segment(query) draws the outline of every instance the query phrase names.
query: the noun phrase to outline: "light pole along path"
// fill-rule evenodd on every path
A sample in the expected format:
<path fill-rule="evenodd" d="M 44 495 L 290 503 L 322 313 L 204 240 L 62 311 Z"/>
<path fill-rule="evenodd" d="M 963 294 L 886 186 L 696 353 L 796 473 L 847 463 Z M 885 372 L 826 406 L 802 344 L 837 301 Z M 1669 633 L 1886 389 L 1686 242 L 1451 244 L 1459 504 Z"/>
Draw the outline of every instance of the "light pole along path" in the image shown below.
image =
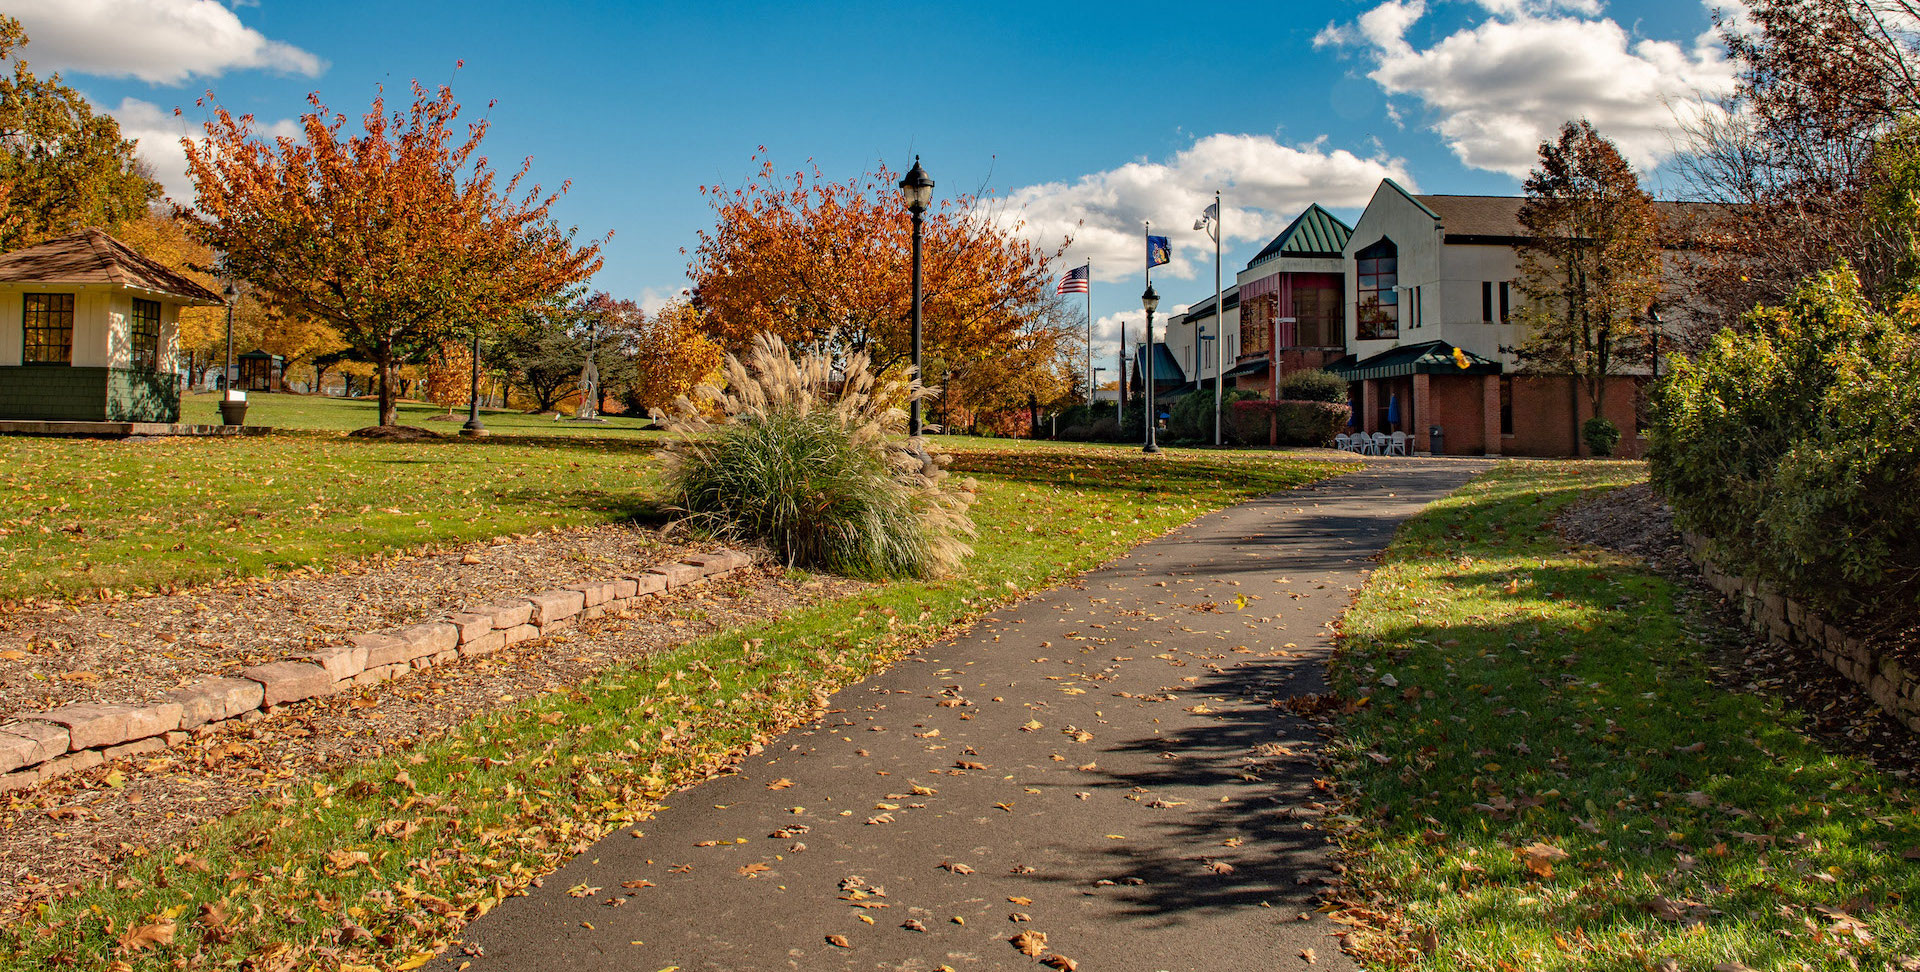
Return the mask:
<path fill-rule="evenodd" d="M 1316 734 L 1272 702 L 1321 691 L 1331 628 L 1399 523 L 1489 465 L 1478 461 L 1371 462 L 1362 470 L 1202 517 L 1104 567 L 990 615 L 963 636 L 930 647 L 834 697 L 824 720 L 779 736 L 732 774 L 676 793 L 656 818 L 602 839 L 525 898 L 509 899 L 464 932 L 483 956 L 452 948 L 432 967 L 552 972 L 816 969 L 1042 969 L 1009 940 L 1026 931 L 1046 934 L 1047 953 L 1070 957 L 1085 972 L 1160 972 L 1290 968 L 1351 968 L 1313 895 L 1330 870 L 1313 780 Z M 581 884 L 602 889 L 581 899 L 566 891 Z"/>

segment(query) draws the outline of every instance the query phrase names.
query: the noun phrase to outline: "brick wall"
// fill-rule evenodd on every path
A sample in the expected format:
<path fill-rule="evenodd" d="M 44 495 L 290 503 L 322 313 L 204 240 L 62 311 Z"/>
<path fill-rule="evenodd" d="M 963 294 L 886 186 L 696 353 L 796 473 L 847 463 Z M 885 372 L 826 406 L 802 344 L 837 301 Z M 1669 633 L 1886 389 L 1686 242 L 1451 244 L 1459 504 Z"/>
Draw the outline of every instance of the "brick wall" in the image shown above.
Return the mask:
<path fill-rule="evenodd" d="M 1418 429 L 1414 429 L 1424 447 L 1427 441 L 1428 426 L 1437 424 L 1443 426 L 1446 454 L 1479 456 L 1488 453 L 1484 412 L 1484 378 L 1478 375 L 1430 376 L 1428 394 L 1429 408 Z"/>
<path fill-rule="evenodd" d="M 1553 457 L 1576 455 L 1572 422 L 1569 418 L 1569 383 L 1567 377 L 1515 375 L 1512 379 L 1513 436 L 1504 439 L 1502 452 L 1511 455 Z M 1646 444 L 1635 435 L 1637 386 L 1640 378 L 1621 376 L 1609 380 L 1603 412 L 1621 429 L 1622 436 L 1614 451 L 1617 458 L 1639 458 Z M 1579 421 L 1590 417 L 1585 389 L 1577 391 Z"/>

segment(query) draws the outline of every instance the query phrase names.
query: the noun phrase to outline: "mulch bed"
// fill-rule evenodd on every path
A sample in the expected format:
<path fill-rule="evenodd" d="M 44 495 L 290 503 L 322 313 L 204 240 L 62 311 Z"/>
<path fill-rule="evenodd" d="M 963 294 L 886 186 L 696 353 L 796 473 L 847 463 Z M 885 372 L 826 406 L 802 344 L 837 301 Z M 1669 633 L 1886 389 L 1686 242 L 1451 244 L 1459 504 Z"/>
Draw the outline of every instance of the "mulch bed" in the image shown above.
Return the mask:
<path fill-rule="evenodd" d="M 661 594 L 627 616 L 610 616 L 549 638 L 515 645 L 493 655 L 429 669 L 400 679 L 299 705 L 253 721 L 238 720 L 162 753 L 115 763 L 0 797 L 0 921 L 114 870 L 128 855 L 165 854 L 193 829 L 286 786 L 401 750 L 505 703 L 572 687 L 596 672 L 715 632 L 754 624 L 866 588 L 863 582 L 799 575 L 776 568 L 751 568 L 706 583 Z M 249 620 L 223 630 L 287 636 L 296 625 L 357 630 L 431 613 L 503 588 L 550 587 L 607 573 L 620 527 L 601 527 L 488 546 L 483 564 L 461 564 L 462 552 L 392 563 L 336 578 L 190 593 L 141 605 L 104 605 L 148 621 L 150 628 L 183 631 L 178 643 L 197 643 L 172 611 L 200 604 L 191 616 L 209 625 L 221 610 L 242 609 Z M 187 649 L 178 672 L 259 651 L 257 641 L 244 650 L 225 646 L 239 638 L 227 632 L 213 644 Z M 142 636 L 138 651 L 100 640 L 95 654 L 63 647 L 63 659 L 134 658 L 162 645 Z M 106 624 L 91 607 L 50 614 L 42 626 L 78 614 Z M 648 563 L 671 555 L 675 547 L 657 540 L 645 549 Z M 84 686 L 125 686 L 125 675 Z"/>
<path fill-rule="evenodd" d="M 272 580 L 236 581 L 165 595 L 86 603 L 43 601 L 0 615 L 0 720 L 15 712 L 46 709 L 73 702 L 145 702 L 197 678 L 282 659 L 356 634 L 437 617 L 507 594 L 525 594 L 613 576 L 711 548 L 667 539 L 660 531 L 629 524 L 607 524 L 471 543 L 425 556 L 395 556 L 318 569 L 306 568 Z"/>
<path fill-rule="evenodd" d="M 1836 748 L 1858 755 L 1903 780 L 1920 764 L 1920 736 L 1879 709 L 1860 687 L 1805 650 L 1773 645 L 1753 634 L 1729 604 L 1701 581 L 1672 522 L 1672 511 L 1647 483 L 1617 489 L 1566 509 L 1557 524 L 1568 540 L 1636 557 L 1681 585 L 1683 617 L 1693 620 L 1690 632 L 1700 639 L 1714 674 L 1732 689 L 1770 695 L 1807 717 L 1803 728 Z"/>

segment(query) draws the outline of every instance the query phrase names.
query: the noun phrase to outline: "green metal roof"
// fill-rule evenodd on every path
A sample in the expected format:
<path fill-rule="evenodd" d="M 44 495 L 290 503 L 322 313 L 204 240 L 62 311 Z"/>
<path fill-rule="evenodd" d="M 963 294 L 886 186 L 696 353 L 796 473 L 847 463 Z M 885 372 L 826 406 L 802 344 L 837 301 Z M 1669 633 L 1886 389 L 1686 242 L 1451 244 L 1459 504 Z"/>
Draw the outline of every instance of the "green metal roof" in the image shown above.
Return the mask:
<path fill-rule="evenodd" d="M 1312 204 L 1248 263 L 1249 268 L 1280 256 L 1341 256 L 1353 229 L 1317 204 Z"/>
<path fill-rule="evenodd" d="M 1392 348 L 1365 359 L 1341 361 L 1325 366 L 1325 370 L 1335 373 L 1349 381 L 1373 380 L 1400 377 L 1416 374 L 1443 375 L 1482 375 L 1502 373 L 1503 369 L 1499 362 L 1462 350 L 1469 366 L 1463 370 L 1454 359 L 1455 346 L 1436 340 Z"/>

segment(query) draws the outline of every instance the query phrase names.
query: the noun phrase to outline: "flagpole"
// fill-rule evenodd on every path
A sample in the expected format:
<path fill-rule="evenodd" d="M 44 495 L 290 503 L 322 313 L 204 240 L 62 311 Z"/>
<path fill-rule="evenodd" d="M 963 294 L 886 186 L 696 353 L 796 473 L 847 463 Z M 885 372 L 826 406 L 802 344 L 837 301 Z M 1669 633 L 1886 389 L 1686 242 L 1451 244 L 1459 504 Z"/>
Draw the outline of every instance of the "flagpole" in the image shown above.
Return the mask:
<path fill-rule="evenodd" d="M 1092 357 L 1093 323 L 1091 293 L 1091 262 L 1089 257 L 1085 265 L 1087 270 L 1087 290 L 1086 294 L 1087 330 L 1086 357 L 1089 421 L 1092 419 L 1092 407 L 1096 397 L 1095 374 L 1091 363 Z"/>
<path fill-rule="evenodd" d="M 1143 383 L 1142 399 L 1144 404 L 1143 441 L 1150 444 L 1154 410 L 1153 379 L 1154 349 L 1152 344 L 1151 320 L 1146 325 L 1143 347 L 1144 351 L 1144 364 L 1136 370 L 1141 374 Z M 1145 276 L 1147 289 L 1151 290 L 1151 273 L 1154 265 L 1151 250 L 1151 222 L 1144 220 L 1144 234 L 1148 247 Z"/>
<path fill-rule="evenodd" d="M 1225 334 L 1224 309 L 1222 298 L 1221 267 L 1222 212 L 1220 202 L 1220 192 L 1216 190 L 1215 210 L 1213 232 L 1216 245 L 1215 273 L 1216 297 L 1214 308 L 1216 316 L 1216 377 L 1214 445 L 1222 446 L 1222 418 Z"/>

